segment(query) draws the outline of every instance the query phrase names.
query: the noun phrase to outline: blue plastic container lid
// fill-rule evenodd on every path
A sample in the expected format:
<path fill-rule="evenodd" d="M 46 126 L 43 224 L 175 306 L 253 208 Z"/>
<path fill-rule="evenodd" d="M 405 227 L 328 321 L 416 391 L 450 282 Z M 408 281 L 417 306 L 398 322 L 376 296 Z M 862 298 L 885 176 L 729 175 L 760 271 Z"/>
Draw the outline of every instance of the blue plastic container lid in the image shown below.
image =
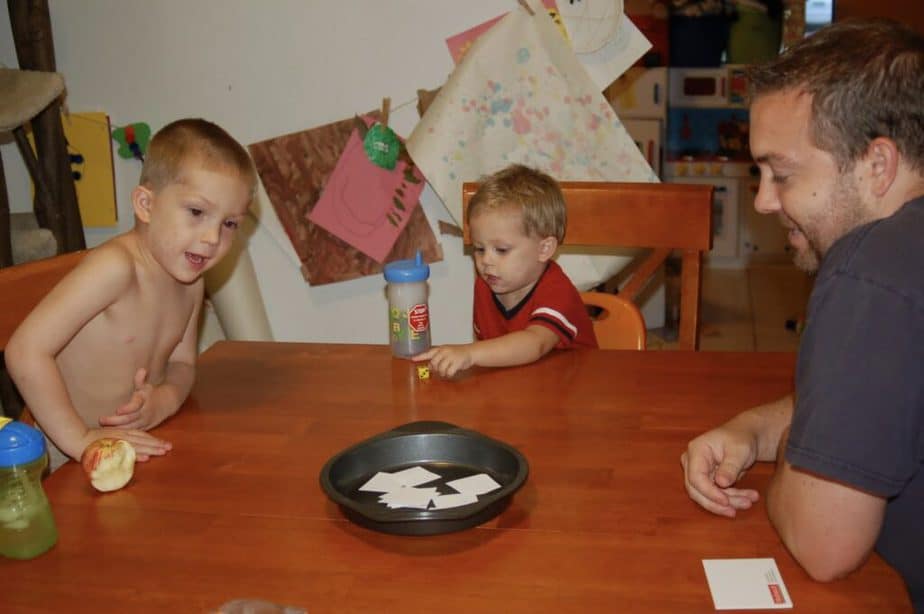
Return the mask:
<path fill-rule="evenodd" d="M 384 268 L 384 276 L 386 281 L 399 283 L 406 282 L 416 282 L 428 280 L 430 272 L 429 265 L 423 262 L 421 253 L 419 250 L 414 259 L 397 260 L 386 264 Z"/>
<path fill-rule="evenodd" d="M 0 467 L 7 467 L 29 463 L 41 457 L 45 452 L 46 446 L 44 437 L 41 432 L 32 427 L 17 421 L 10 421 L 6 422 L 0 417 Z"/>

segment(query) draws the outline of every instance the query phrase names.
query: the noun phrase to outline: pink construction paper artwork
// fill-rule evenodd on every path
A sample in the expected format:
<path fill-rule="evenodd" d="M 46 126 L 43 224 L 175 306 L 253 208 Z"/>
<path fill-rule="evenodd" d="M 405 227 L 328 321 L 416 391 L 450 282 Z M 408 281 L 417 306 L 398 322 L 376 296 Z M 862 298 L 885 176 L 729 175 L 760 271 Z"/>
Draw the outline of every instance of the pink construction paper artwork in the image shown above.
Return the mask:
<path fill-rule="evenodd" d="M 475 40 L 494 25 L 498 21 L 508 13 L 504 13 L 494 18 L 484 22 L 449 38 L 445 41 L 455 64 L 458 64 Z M 557 24 L 561 22 L 555 0 L 543 0 L 543 4 Z"/>
<path fill-rule="evenodd" d="M 383 262 L 410 219 L 424 185 L 424 176 L 404 155 L 393 170 L 381 168 L 368 159 L 358 131 L 354 129 L 342 154 L 322 191 L 320 199 L 306 218 L 313 223 L 323 228 L 379 263 Z M 372 119 L 363 118 L 367 125 L 372 125 Z"/>

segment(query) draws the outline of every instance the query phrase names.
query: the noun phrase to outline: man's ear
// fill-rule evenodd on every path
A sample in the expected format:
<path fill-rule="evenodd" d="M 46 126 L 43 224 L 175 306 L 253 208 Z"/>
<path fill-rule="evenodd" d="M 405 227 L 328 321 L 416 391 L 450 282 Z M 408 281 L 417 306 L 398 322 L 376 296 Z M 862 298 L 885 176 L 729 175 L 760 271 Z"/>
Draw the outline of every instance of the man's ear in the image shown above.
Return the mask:
<path fill-rule="evenodd" d="M 539 258 L 540 262 L 546 262 L 554 256 L 558 246 L 558 241 L 556 237 L 552 236 L 548 236 L 541 240 L 539 246 Z"/>
<path fill-rule="evenodd" d="M 137 218 L 144 223 L 149 223 L 153 206 L 154 194 L 150 189 L 142 185 L 138 185 L 131 191 L 131 200 L 134 212 Z"/>
<path fill-rule="evenodd" d="M 870 142 L 865 158 L 870 180 L 869 189 L 875 197 L 880 198 L 886 195 L 896 178 L 900 161 L 900 154 L 894 141 L 885 137 L 877 137 Z"/>

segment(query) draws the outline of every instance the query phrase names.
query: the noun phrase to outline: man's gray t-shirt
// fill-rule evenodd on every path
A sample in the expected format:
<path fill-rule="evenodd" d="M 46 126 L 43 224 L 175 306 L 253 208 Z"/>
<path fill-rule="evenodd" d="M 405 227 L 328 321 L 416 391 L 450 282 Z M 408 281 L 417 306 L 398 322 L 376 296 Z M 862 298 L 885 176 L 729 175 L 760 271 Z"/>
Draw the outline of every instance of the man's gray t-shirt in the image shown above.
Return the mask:
<path fill-rule="evenodd" d="M 924 612 L 924 400 L 924 197 L 911 201 L 890 217 L 858 228 L 838 240 L 825 256 L 812 294 L 796 372 L 796 404 L 785 458 L 793 465 L 887 499 L 887 508 L 875 550 L 904 576 L 917 612 Z"/>

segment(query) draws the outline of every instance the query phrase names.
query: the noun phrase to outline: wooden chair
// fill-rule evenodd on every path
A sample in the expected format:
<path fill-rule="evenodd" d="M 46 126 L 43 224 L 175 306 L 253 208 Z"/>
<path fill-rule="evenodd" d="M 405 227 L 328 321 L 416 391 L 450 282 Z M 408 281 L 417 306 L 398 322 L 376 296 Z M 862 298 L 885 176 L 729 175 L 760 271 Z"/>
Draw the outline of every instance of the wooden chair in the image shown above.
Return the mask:
<path fill-rule="evenodd" d="M 564 246 L 589 248 L 596 254 L 602 249 L 635 248 L 650 248 L 650 252 L 631 265 L 631 275 L 619 291 L 619 297 L 635 302 L 672 251 L 677 250 L 681 256 L 681 289 L 678 349 L 698 350 L 703 252 L 711 249 L 712 230 L 711 219 L 713 186 L 697 184 L 589 182 L 565 182 L 560 183 L 568 208 L 568 224 Z M 468 225 L 464 222 L 469 201 L 479 186 L 475 182 L 465 182 L 463 186 L 463 241 L 466 246 L 472 245 Z"/>
<path fill-rule="evenodd" d="M 621 349 L 642 350 L 646 348 L 647 338 L 647 333 L 643 315 L 635 304 L 619 295 L 594 291 L 581 292 L 581 297 L 585 305 L 591 308 L 591 316 L 595 334 L 600 349 Z"/>
<path fill-rule="evenodd" d="M 0 355 L 18 326 L 45 295 L 69 272 L 75 267 L 86 254 L 86 250 L 82 250 L 0 269 Z M 23 408 L 4 367 L 0 371 L 0 395 L 6 415 L 18 416 Z"/>

